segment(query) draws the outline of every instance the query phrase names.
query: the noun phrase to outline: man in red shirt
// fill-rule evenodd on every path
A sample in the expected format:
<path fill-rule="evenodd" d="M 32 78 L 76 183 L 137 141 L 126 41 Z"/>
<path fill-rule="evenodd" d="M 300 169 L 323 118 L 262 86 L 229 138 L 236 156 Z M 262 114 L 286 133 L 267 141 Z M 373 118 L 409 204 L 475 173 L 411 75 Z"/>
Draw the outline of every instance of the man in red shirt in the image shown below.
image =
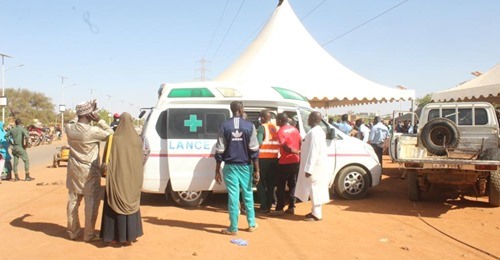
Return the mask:
<path fill-rule="evenodd" d="M 297 128 L 289 124 L 288 116 L 281 112 L 277 117 L 277 123 L 280 128 L 278 132 L 278 138 L 280 145 L 280 156 L 278 164 L 278 172 L 276 178 L 276 185 L 277 189 L 276 193 L 277 199 L 277 203 L 274 214 L 277 215 L 281 215 L 284 213 L 294 214 L 295 200 L 294 193 L 300 162 L 300 155 L 301 137 Z M 289 190 L 289 202 L 288 209 L 284 212 L 285 200 L 285 185 L 287 185 Z"/>

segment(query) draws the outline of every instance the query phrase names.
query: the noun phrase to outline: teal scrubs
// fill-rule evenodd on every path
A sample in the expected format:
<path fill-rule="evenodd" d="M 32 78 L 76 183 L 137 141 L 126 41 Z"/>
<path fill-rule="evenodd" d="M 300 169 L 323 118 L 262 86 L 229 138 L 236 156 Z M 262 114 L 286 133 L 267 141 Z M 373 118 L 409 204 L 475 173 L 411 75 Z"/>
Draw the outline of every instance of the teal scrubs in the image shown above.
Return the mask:
<path fill-rule="evenodd" d="M 234 232 L 238 231 L 239 203 L 240 187 L 246 211 L 246 215 L 249 226 L 252 227 L 256 225 L 255 218 L 252 184 L 253 180 L 253 167 L 249 165 L 225 164 L 223 168 L 223 176 L 228 192 L 228 208 L 230 224 L 229 231 Z"/>

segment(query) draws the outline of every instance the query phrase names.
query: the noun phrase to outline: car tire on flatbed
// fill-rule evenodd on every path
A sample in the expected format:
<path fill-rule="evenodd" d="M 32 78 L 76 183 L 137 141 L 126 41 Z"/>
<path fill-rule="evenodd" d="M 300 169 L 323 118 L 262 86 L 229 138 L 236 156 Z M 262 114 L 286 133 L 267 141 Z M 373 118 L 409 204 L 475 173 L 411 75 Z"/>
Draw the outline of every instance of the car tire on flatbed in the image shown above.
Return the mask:
<path fill-rule="evenodd" d="M 460 137 L 460 133 L 456 124 L 452 120 L 445 118 L 434 118 L 426 123 L 422 129 L 419 140 L 420 139 L 424 147 L 431 153 L 437 155 L 446 155 L 446 148 L 454 148 L 458 146 Z M 445 146 L 442 145 L 444 141 Z"/>

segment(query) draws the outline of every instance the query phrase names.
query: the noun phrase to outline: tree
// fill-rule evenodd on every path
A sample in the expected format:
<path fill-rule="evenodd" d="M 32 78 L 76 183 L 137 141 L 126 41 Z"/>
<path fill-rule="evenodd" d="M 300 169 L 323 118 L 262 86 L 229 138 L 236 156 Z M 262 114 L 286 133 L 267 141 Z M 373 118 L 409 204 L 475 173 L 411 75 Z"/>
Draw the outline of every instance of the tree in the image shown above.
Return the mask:
<path fill-rule="evenodd" d="M 431 94 L 426 94 L 424 97 L 416 99 L 417 109 L 421 108 L 427 104 L 432 102 L 432 94 L 430 93 Z"/>
<path fill-rule="evenodd" d="M 35 123 L 35 119 L 44 124 L 51 124 L 55 121 L 56 115 L 51 98 L 47 97 L 42 93 L 30 91 L 26 89 L 9 89 L 5 89 L 5 94 L 8 98 L 7 112 L 6 113 L 7 117 L 6 121 L 9 123 L 13 123 L 17 119 L 21 119 L 25 126 L 27 125 Z"/>

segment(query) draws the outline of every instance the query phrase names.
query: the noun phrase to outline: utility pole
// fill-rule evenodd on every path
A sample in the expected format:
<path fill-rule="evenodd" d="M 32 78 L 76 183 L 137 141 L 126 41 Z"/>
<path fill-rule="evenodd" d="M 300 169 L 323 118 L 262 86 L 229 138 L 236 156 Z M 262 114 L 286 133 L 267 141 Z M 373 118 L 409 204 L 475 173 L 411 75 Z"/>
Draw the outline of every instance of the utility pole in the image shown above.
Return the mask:
<path fill-rule="evenodd" d="M 1 104 L 2 106 L 2 122 L 6 123 L 5 122 L 5 107 L 7 104 L 7 100 L 5 96 L 5 64 L 4 62 L 5 58 L 12 58 L 12 57 L 5 54 L 0 54 L 0 55 L 2 58 L 2 94 L 1 98 L 5 101 L 5 104 Z"/>
<path fill-rule="evenodd" d="M 109 115 L 112 115 L 111 108 L 111 101 L 110 101 L 112 96 L 110 95 L 106 95 L 108 98 L 108 124 L 112 123 L 111 122 L 111 116 Z"/>
<path fill-rule="evenodd" d="M 211 61 L 208 61 L 203 58 L 197 62 L 201 63 L 200 64 L 200 68 L 195 71 L 200 71 L 200 75 L 199 80 L 201 81 L 205 81 L 206 79 L 206 72 L 209 71 L 211 71 L 205 66 Z"/>
<path fill-rule="evenodd" d="M 111 97 L 113 96 L 109 95 L 105 95 L 108 97 L 108 109 L 111 113 Z"/>
<path fill-rule="evenodd" d="M 69 78 L 62 76 L 57 76 L 61 78 L 61 103 L 59 107 L 59 110 L 61 114 L 61 136 L 63 135 L 64 129 L 64 112 L 66 109 L 65 105 L 64 104 L 64 93 L 63 95 L 64 89 L 64 80 Z"/>

